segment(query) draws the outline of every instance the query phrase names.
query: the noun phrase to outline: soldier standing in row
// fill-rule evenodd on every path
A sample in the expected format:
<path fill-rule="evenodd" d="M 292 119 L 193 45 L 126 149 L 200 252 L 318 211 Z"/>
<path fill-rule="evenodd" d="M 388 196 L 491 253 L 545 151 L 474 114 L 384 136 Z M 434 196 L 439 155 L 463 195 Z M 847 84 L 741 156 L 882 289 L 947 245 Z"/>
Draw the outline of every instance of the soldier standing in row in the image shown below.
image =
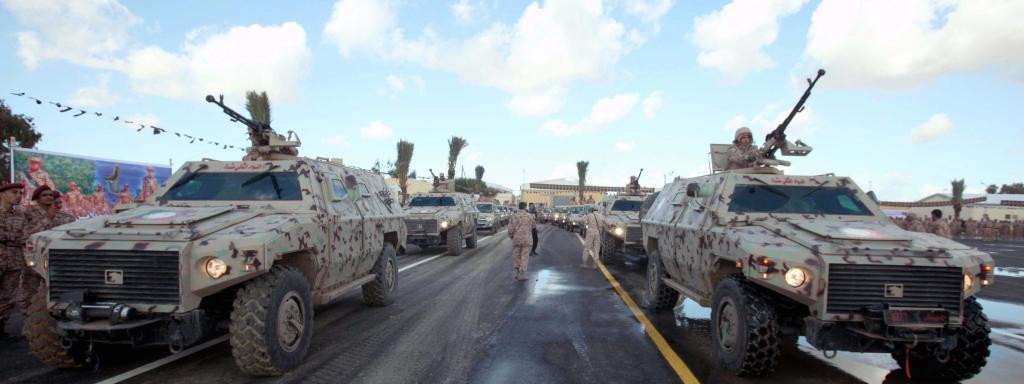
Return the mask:
<path fill-rule="evenodd" d="M 951 235 L 951 230 L 947 222 L 942 217 L 942 211 L 936 209 L 931 212 L 932 223 L 931 224 L 931 233 L 948 239 L 952 238 Z"/>
<path fill-rule="evenodd" d="M 23 252 L 24 243 L 27 236 L 27 222 L 23 212 L 19 206 L 22 200 L 24 185 L 15 183 L 0 185 L 0 338 L 7 338 L 4 327 L 14 305 L 17 291 L 21 276 L 26 267 Z"/>
<path fill-rule="evenodd" d="M 925 226 L 923 221 L 916 216 L 918 215 L 911 213 L 907 213 L 907 230 L 915 232 L 929 232 Z"/>
<path fill-rule="evenodd" d="M 531 231 L 532 243 L 530 255 L 534 256 L 538 255 L 537 250 L 539 242 L 539 236 L 537 228 L 535 224 Z M 527 212 L 531 214 L 534 218 L 535 223 L 540 221 L 539 219 L 537 207 L 533 203 L 529 203 L 528 206 Z"/>
<path fill-rule="evenodd" d="M 27 234 L 29 235 L 51 229 L 58 226 L 70 223 L 75 221 L 75 217 L 61 209 L 60 193 L 44 185 L 33 192 L 31 199 L 36 204 L 25 211 L 25 217 L 27 221 Z M 21 276 L 20 291 L 21 296 L 20 304 L 24 314 L 43 280 L 35 271 L 26 266 Z"/>
<path fill-rule="evenodd" d="M 964 238 L 973 239 L 977 237 L 977 228 L 978 226 L 976 221 L 972 218 L 967 220 L 965 224 L 965 231 Z"/>
<path fill-rule="evenodd" d="M 515 279 L 519 281 L 525 281 L 531 249 L 533 242 L 531 231 L 535 226 L 535 222 L 533 216 L 526 211 L 527 205 L 525 202 L 520 202 L 518 207 L 519 211 L 512 216 L 507 230 L 509 238 L 513 241 L 513 264 L 516 272 Z"/>
<path fill-rule="evenodd" d="M 581 268 L 596 268 L 597 258 L 599 254 L 601 243 L 600 239 L 601 235 L 604 231 L 604 216 L 597 212 L 597 207 L 589 207 L 591 212 L 583 217 L 583 224 L 586 229 L 586 236 L 583 249 Z M 588 260 L 592 261 L 588 266 Z"/>
<path fill-rule="evenodd" d="M 746 127 L 741 127 L 736 131 L 733 143 L 728 150 L 728 165 L 727 169 L 734 169 L 749 168 L 755 166 L 757 160 L 761 158 L 761 153 L 754 145 L 751 130 Z"/>

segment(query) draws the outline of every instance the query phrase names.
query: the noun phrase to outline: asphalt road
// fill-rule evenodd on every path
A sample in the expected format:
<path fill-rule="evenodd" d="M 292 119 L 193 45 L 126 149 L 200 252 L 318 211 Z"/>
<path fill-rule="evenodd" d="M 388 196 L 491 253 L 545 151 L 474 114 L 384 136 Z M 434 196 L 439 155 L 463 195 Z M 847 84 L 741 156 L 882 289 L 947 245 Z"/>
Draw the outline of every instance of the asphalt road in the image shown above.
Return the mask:
<path fill-rule="evenodd" d="M 313 342 L 305 363 L 297 370 L 279 378 L 254 378 L 241 374 L 235 366 L 226 341 L 127 380 L 134 383 L 270 383 L 344 382 L 374 383 L 667 383 L 681 380 L 610 283 L 599 271 L 578 268 L 581 246 L 577 235 L 547 225 L 540 227 L 541 255 L 531 258 L 528 282 L 514 282 L 510 257 L 511 243 L 503 233 L 480 242 L 480 247 L 456 257 L 438 256 L 444 249 L 416 250 L 399 257 L 400 277 L 396 303 L 384 308 L 365 307 L 358 290 L 316 310 Z M 751 383 L 760 382 L 817 383 L 902 382 L 895 363 L 885 354 L 841 354 L 831 361 L 804 345 L 785 350 L 778 372 L 768 378 L 755 380 L 738 378 L 717 366 L 709 334 L 709 310 L 687 301 L 679 312 L 644 313 L 667 342 L 668 354 L 680 357 L 689 371 L 703 383 Z M 107 379 L 170 355 L 165 348 L 118 349 L 105 351 L 98 370 L 53 370 L 34 360 L 26 351 L 24 340 L 0 341 L 0 382 L 58 383 L 90 383 Z M 1016 382 L 1016 366 L 1024 356 L 1024 335 L 1024 308 L 1015 304 L 983 299 L 996 333 L 989 365 L 971 383 Z M 627 255 L 608 264 L 607 269 L 635 301 L 643 285 L 646 258 Z M 995 254 L 999 266 L 1012 266 L 1014 259 L 1024 265 L 1024 249 L 1001 243 L 993 245 L 1009 255 Z M 1000 276 L 990 292 L 1012 286 L 1023 277 Z M 8 324 L 9 333 L 21 324 Z M 1008 298 L 1023 295 L 1019 289 Z"/>

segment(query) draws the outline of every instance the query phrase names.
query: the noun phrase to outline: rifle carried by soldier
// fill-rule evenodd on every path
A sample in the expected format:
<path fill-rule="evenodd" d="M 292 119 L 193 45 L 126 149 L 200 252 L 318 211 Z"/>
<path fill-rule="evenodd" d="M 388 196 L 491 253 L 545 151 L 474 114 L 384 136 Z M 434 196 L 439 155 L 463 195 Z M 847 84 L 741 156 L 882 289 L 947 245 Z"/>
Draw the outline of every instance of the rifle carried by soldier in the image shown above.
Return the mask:
<path fill-rule="evenodd" d="M 279 134 L 269 125 L 269 121 L 265 122 L 260 122 L 255 119 L 246 118 L 223 103 L 223 94 L 217 100 L 211 95 L 206 95 L 205 101 L 215 104 L 221 108 L 223 112 L 229 116 L 233 122 L 240 122 L 248 127 L 248 134 L 252 144 L 247 153 L 245 160 L 268 160 L 291 159 L 298 155 L 298 148 L 302 143 L 294 133 L 290 130 L 288 138 Z M 295 135 L 296 141 L 291 141 L 292 135 Z"/>
<path fill-rule="evenodd" d="M 783 121 L 772 131 L 766 135 L 765 142 L 761 150 L 762 155 L 764 159 L 775 159 L 775 152 L 781 148 L 783 156 L 804 156 L 810 153 L 813 148 L 798 140 L 794 143 L 789 142 L 786 138 L 785 131 L 796 115 L 804 110 L 804 105 L 811 93 L 811 91 L 821 77 L 825 75 L 825 70 L 819 69 L 816 77 L 812 80 L 807 78 L 808 87 L 794 107 Z"/>

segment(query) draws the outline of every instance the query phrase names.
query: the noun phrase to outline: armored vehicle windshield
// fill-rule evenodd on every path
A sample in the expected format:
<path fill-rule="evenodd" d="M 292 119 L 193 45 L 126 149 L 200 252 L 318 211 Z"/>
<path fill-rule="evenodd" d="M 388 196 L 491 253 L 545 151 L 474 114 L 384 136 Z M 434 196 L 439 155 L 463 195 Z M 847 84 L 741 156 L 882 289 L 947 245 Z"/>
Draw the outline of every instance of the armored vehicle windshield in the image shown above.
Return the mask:
<path fill-rule="evenodd" d="M 201 172 L 187 176 L 173 186 L 163 195 L 164 199 L 174 201 L 253 201 L 302 200 L 301 188 L 297 172 Z"/>
<path fill-rule="evenodd" d="M 638 212 L 643 204 L 643 200 L 616 200 L 612 206 L 610 211 L 621 211 Z"/>
<path fill-rule="evenodd" d="M 456 202 L 452 197 L 446 196 L 419 196 L 412 199 L 409 204 L 410 207 L 425 207 L 448 206 L 456 206 Z"/>
<path fill-rule="evenodd" d="M 492 213 L 493 211 L 493 205 L 489 204 L 477 204 L 477 206 L 478 210 L 482 213 Z"/>
<path fill-rule="evenodd" d="M 729 212 L 756 213 L 800 214 L 844 215 L 869 216 L 873 214 L 853 191 L 847 188 L 798 186 L 757 185 L 751 184 L 738 184 L 735 188 L 728 208 Z"/>

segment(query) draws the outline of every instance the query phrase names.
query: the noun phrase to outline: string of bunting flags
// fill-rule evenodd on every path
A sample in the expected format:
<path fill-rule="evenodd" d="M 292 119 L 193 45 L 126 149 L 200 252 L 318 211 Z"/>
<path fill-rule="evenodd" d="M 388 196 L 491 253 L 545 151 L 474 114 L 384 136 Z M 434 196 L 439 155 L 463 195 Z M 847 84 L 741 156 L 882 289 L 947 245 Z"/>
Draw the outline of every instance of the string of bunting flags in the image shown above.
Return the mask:
<path fill-rule="evenodd" d="M 138 127 L 135 131 L 151 130 L 153 135 L 158 135 L 166 132 L 189 141 L 190 145 L 197 141 L 208 144 L 222 147 L 222 149 L 238 149 L 244 152 L 246 151 L 246 147 L 227 144 L 205 139 L 200 137 L 167 129 L 153 125 L 149 125 L 134 121 L 123 119 L 115 114 L 111 121 L 125 124 L 133 128 Z M 86 115 L 95 118 L 104 118 L 104 112 L 91 111 L 71 106 L 67 104 L 63 103 L 40 99 L 27 94 L 26 92 L 12 92 L 9 94 L 19 97 L 26 98 L 32 100 L 38 105 L 44 106 L 49 105 L 55 106 L 60 113 L 66 113 L 76 111 L 69 116 L 76 118 Z"/>

